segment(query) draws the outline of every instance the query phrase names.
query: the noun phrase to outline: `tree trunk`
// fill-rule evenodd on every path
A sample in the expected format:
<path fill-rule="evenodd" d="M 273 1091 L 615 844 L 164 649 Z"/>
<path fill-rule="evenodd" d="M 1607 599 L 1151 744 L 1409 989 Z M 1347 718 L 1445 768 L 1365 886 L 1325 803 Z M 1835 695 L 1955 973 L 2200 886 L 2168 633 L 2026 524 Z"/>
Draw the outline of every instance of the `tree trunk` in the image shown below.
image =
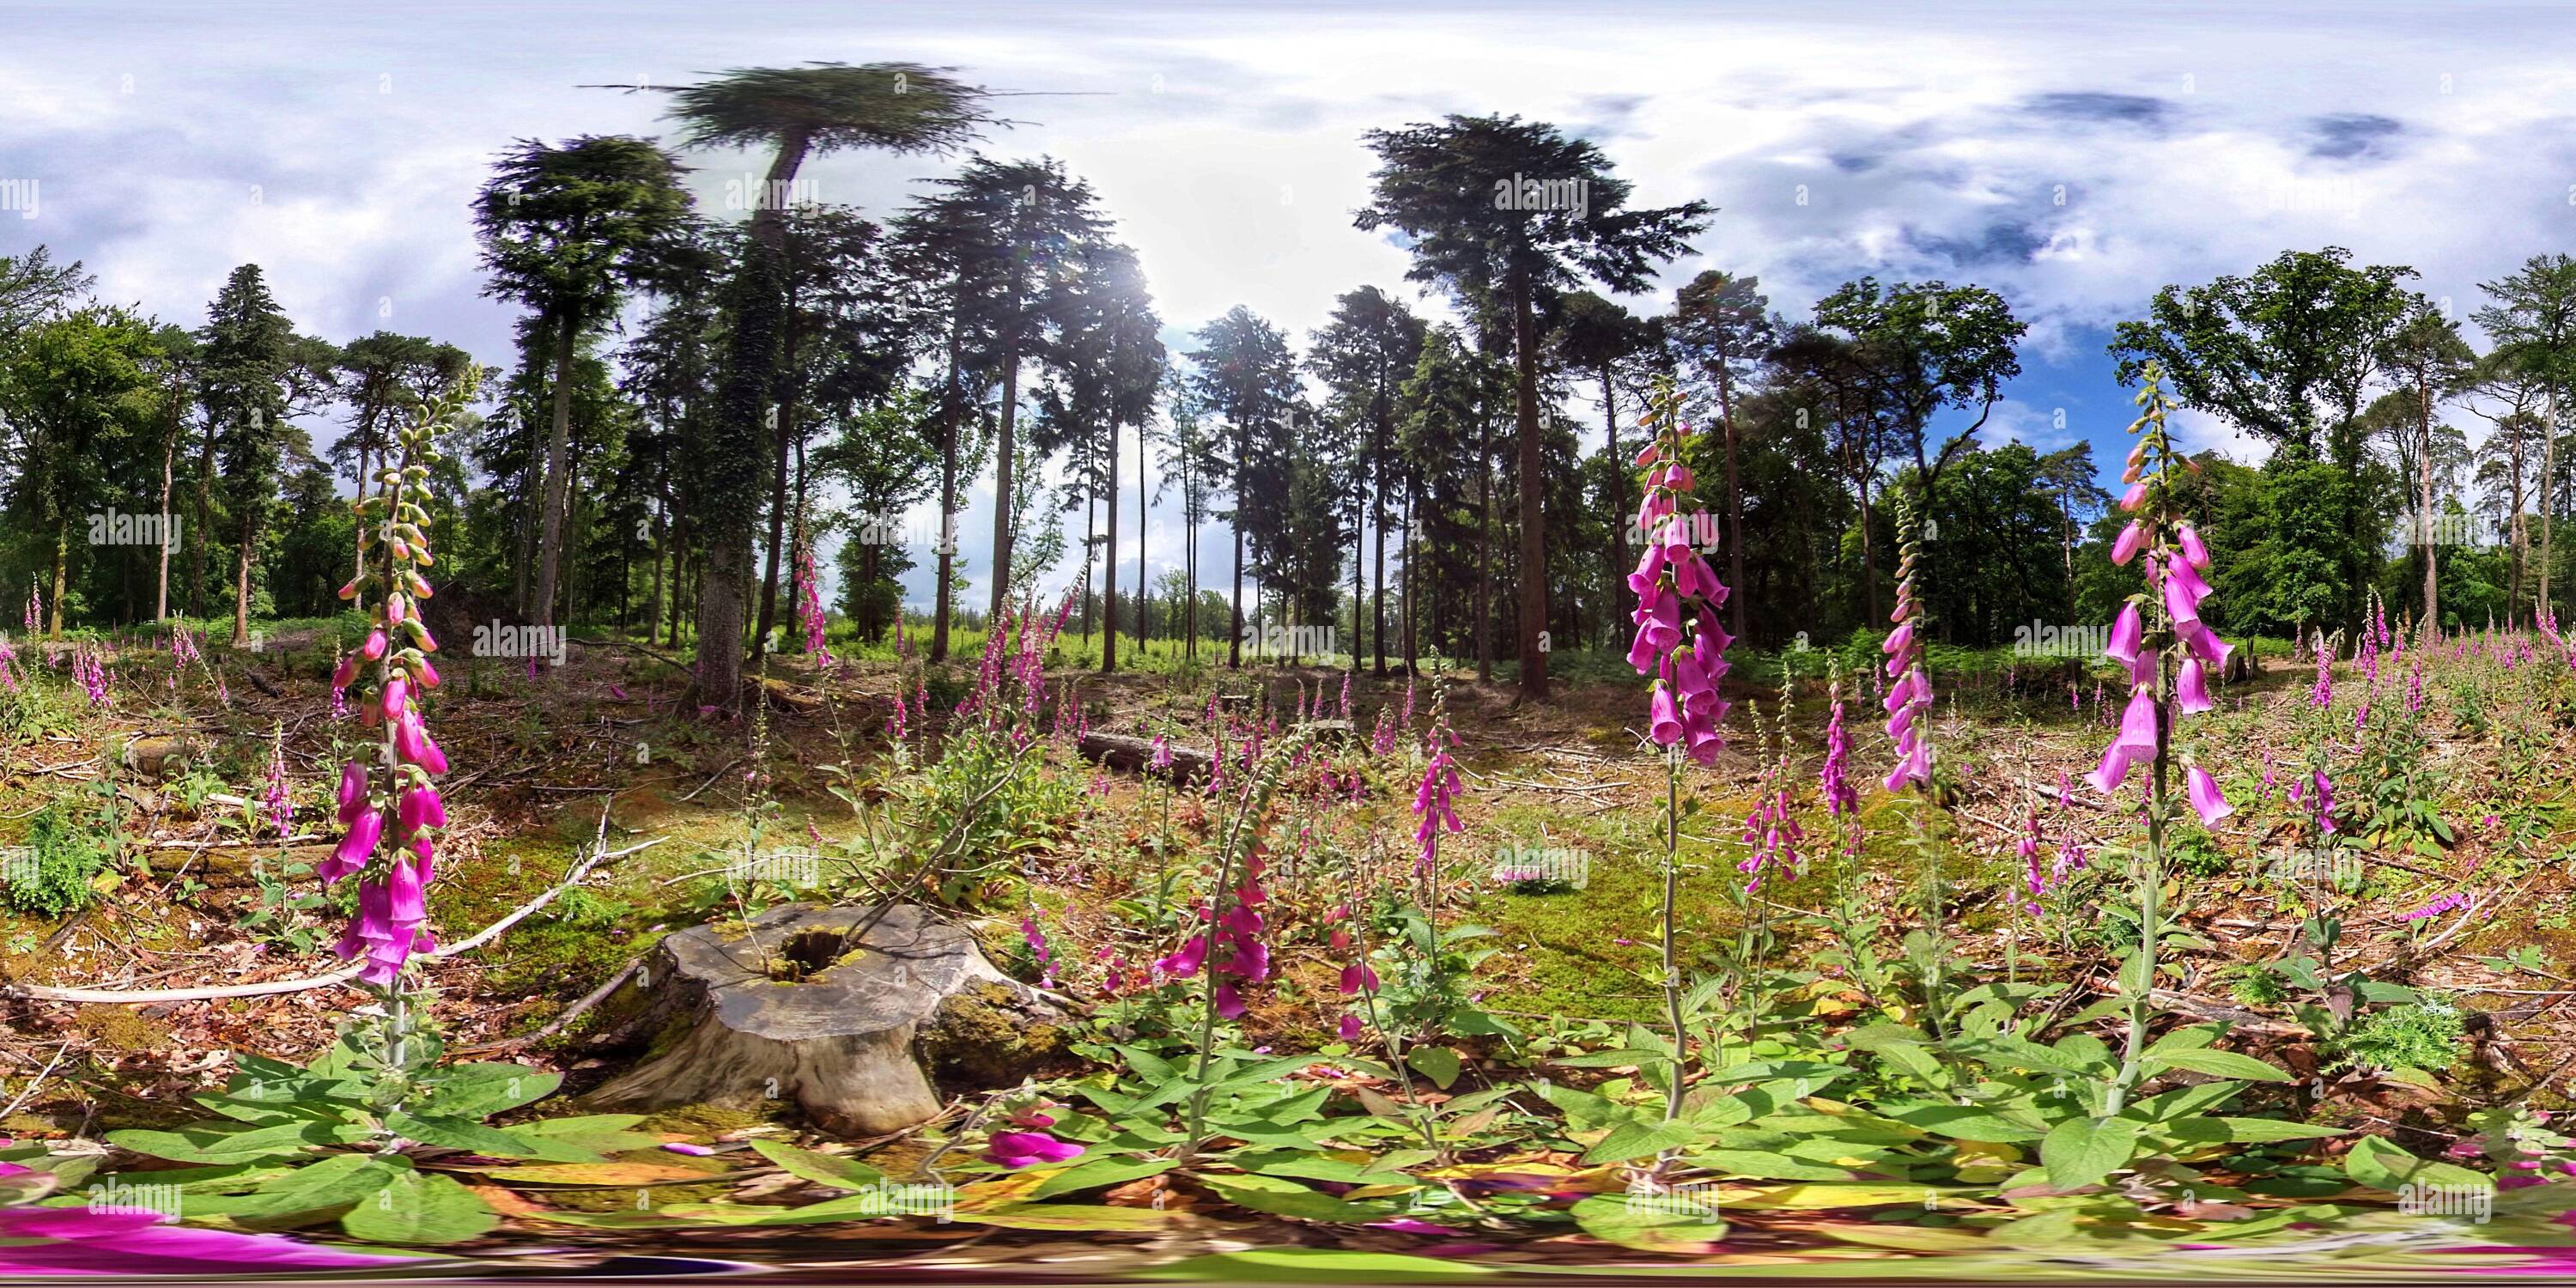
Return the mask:
<path fill-rule="evenodd" d="M 1717 374 L 1717 387 L 1723 431 L 1728 492 L 1729 528 L 1727 539 L 1729 547 L 1731 633 L 1738 638 L 1744 638 L 1747 630 L 1746 606 L 1750 597 L 1745 586 L 1742 493 L 1740 483 L 1738 437 L 1732 414 L 1731 374 L 1725 363 L 1720 362 Z"/>
<path fill-rule="evenodd" d="M 1606 435 L 1606 449 L 1612 465 L 1613 540 L 1610 582 L 1614 602 L 1625 576 L 1631 567 L 1627 534 L 1634 517 L 1625 505 L 1625 484 L 1630 466 L 1619 450 L 1618 422 L 1615 406 L 1614 368 L 1606 362 L 1601 369 Z M 1615 647 L 1617 643 L 1614 631 L 1607 643 Z"/>
<path fill-rule="evenodd" d="M 1108 457 L 1105 472 L 1106 543 L 1103 556 L 1103 646 L 1101 670 L 1105 674 L 1116 671 L 1116 643 L 1118 628 L 1115 594 L 1116 587 L 1115 562 L 1118 540 L 1118 426 L 1113 418 L 1108 431 Z M 1142 561 L 1140 552 L 1140 583 Z"/>
<path fill-rule="evenodd" d="M 1494 475 L 1490 413 L 1479 401 L 1479 480 L 1478 587 L 1473 619 L 1474 645 L 1477 655 L 1479 683 L 1490 683 L 1492 676 L 1493 649 L 1490 625 L 1494 592 L 1492 557 L 1494 518 Z"/>
<path fill-rule="evenodd" d="M 941 457 L 939 554 L 933 636 L 927 661 L 935 665 L 948 657 L 953 600 L 955 543 L 953 537 L 956 509 L 956 490 L 962 398 L 960 364 L 961 324 L 953 314 L 950 333 Z"/>
<path fill-rule="evenodd" d="M 181 423 L 180 403 L 174 398 L 169 429 L 165 437 L 164 464 L 159 509 L 159 541 L 158 572 L 155 621 L 167 621 L 169 614 L 168 580 L 171 550 L 171 502 L 174 478 L 173 470 L 177 438 Z"/>
<path fill-rule="evenodd" d="M 574 355 L 577 326 L 569 317 L 556 317 L 557 336 L 551 423 L 545 459 L 542 512 L 532 618 L 540 626 L 553 626 L 570 492 L 568 461 L 571 396 L 570 377 Z"/>
<path fill-rule="evenodd" d="M 1386 500 L 1386 463 L 1388 434 L 1385 426 L 1386 412 L 1382 411 L 1377 449 L 1375 453 L 1375 483 L 1371 514 L 1375 521 L 1374 544 L 1373 646 L 1375 657 L 1375 674 L 1382 679 L 1387 674 L 1386 621 L 1386 527 L 1389 516 Z"/>
<path fill-rule="evenodd" d="M 1014 341 L 1005 344 L 1002 359 L 1002 394 L 997 445 L 997 499 L 993 547 L 992 589 L 989 609 L 991 622 L 997 627 L 1006 608 L 1011 570 L 1015 436 L 1015 419 L 1020 359 Z"/>
<path fill-rule="evenodd" d="M 1244 553 L 1243 518 L 1244 503 L 1242 498 L 1243 470 L 1238 462 L 1236 483 L 1237 487 L 1236 513 L 1232 524 L 1234 548 L 1230 621 L 1229 667 L 1236 670 L 1241 669 L 1241 649 L 1244 619 L 1242 596 Z"/>
<path fill-rule="evenodd" d="M 2428 382 L 2419 379 L 2419 401 L 2421 412 L 2419 434 L 2419 501 L 2421 512 L 2419 527 L 2424 560 L 2424 619 L 2433 623 L 2438 631 L 2438 596 L 2436 552 L 2433 540 L 2433 478 L 2430 431 L 2431 400 Z"/>
<path fill-rule="evenodd" d="M 70 517 L 66 514 L 59 523 L 51 567 L 51 597 L 48 610 L 48 638 L 57 640 L 61 638 L 64 626 L 63 603 L 66 588 L 70 521 Z"/>
<path fill-rule="evenodd" d="M 1414 566 L 1415 546 L 1415 502 L 1420 488 L 1416 485 L 1407 487 L 1403 535 L 1399 551 L 1402 564 L 1403 587 L 1399 607 L 1402 620 L 1402 651 L 1405 674 L 1409 677 L 1418 673 L 1418 656 L 1416 622 L 1416 579 Z"/>
<path fill-rule="evenodd" d="M 1869 623 L 1875 625 L 1881 621 L 1879 596 L 1875 578 L 1874 545 L 1872 538 L 1872 512 L 1868 479 L 1865 475 L 1859 481 L 1862 567 Z"/>
<path fill-rule="evenodd" d="M 1516 391 L 1515 398 L 1519 440 L 1521 593 L 1518 608 L 1519 697 L 1543 702 L 1549 695 L 1546 641 L 1549 611 L 1543 502 L 1545 493 L 1539 425 L 1535 317 L 1527 271 L 1516 267 L 1512 274 L 1515 317 Z"/>
<path fill-rule="evenodd" d="M 200 467 L 195 490 L 195 519 L 191 534 L 191 584 L 189 590 L 190 618 L 203 617 L 202 591 L 205 585 L 205 546 L 211 511 L 209 491 L 212 477 L 216 430 L 214 417 L 209 414 L 201 447 Z"/>
<path fill-rule="evenodd" d="M 1135 601 L 1138 663 L 1145 664 L 1148 654 L 1147 584 L 1146 569 L 1147 504 L 1146 475 L 1148 448 L 1146 424 L 1140 419 L 1139 429 L 1139 451 L 1137 456 L 1138 480 L 1137 498 L 1139 511 L 1137 530 L 1139 549 L 1139 573 Z"/>
<path fill-rule="evenodd" d="M 699 609 L 696 698 L 700 705 L 732 709 L 742 701 L 743 633 L 751 575 L 759 483 L 757 456 L 763 410 L 775 384 L 782 303 L 783 211 L 776 198 L 787 191 L 810 145 L 804 134 L 792 132 L 782 138 L 750 225 L 757 251 L 747 255 L 734 293 L 737 315 L 728 369 L 721 387 L 716 448 L 703 459 L 705 559 Z"/>
<path fill-rule="evenodd" d="M 235 608 L 232 647 L 245 650 L 249 645 L 248 610 L 250 587 L 250 572 L 255 531 L 254 508 L 245 506 L 246 512 L 240 521 L 237 563 Z"/>
<path fill-rule="evenodd" d="M 2552 614 L 2550 587 L 2553 549 L 2552 534 L 2552 494 L 2556 429 L 2556 395 L 2553 389 L 2548 398 L 2548 413 L 2544 427 L 2543 456 L 2539 492 L 2539 503 L 2541 519 L 2541 555 L 2538 582 L 2538 613 Z"/>
<path fill-rule="evenodd" d="M 656 496 L 653 533 L 655 539 L 652 563 L 652 580 L 647 619 L 646 642 L 650 647 L 658 644 L 664 605 L 664 562 L 670 544 L 666 501 Z"/>

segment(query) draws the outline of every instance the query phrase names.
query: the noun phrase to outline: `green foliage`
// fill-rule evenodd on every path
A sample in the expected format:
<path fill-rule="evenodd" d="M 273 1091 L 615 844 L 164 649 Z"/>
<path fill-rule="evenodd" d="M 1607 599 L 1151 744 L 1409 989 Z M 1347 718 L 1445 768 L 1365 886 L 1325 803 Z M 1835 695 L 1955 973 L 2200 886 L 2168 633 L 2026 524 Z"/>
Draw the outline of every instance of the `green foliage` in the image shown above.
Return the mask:
<path fill-rule="evenodd" d="M 2394 1006 L 2367 1014 L 2331 1045 L 2336 1057 L 2331 1068 L 2374 1070 L 2412 1069 L 2438 1073 L 2451 1067 L 2461 1057 L 2467 1018 L 2455 1001 L 2429 995 L 2419 1002 Z"/>
<path fill-rule="evenodd" d="M 0 850 L 6 869 L 0 871 L 0 900 L 15 910 L 58 918 L 85 907 L 94 894 L 93 879 L 112 861 L 118 847 L 114 836 L 112 804 L 85 810 L 75 800 L 48 804 L 29 819 L 24 846 Z"/>

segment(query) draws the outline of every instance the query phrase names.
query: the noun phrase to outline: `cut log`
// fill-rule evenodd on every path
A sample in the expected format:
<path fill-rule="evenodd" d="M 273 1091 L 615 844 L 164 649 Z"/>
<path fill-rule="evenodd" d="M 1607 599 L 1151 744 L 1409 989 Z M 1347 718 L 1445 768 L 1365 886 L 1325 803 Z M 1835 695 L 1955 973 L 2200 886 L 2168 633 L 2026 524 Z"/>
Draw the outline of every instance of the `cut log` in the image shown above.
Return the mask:
<path fill-rule="evenodd" d="M 640 1008 L 636 1024 L 656 1036 L 646 1062 L 588 1096 L 597 1105 L 655 1108 L 702 1103 L 756 1112 L 765 1102 L 792 1101 L 823 1129 L 855 1139 L 900 1131 L 937 1117 L 950 1093 L 1018 1083 L 1059 1057 L 1062 1014 L 1031 989 L 994 969 L 969 932 L 911 905 L 895 905 L 845 952 L 845 938 L 873 909 L 797 903 L 770 909 L 741 930 L 700 926 L 668 936 L 610 1009 Z"/>
<path fill-rule="evenodd" d="M 1151 767 L 1155 752 L 1151 739 L 1102 732 L 1090 732 L 1083 735 L 1078 746 L 1082 756 L 1116 768 L 1137 773 L 1156 773 Z M 1170 747 L 1172 763 L 1168 774 L 1177 784 L 1207 778 L 1213 759 L 1208 751 L 1175 744 Z"/>

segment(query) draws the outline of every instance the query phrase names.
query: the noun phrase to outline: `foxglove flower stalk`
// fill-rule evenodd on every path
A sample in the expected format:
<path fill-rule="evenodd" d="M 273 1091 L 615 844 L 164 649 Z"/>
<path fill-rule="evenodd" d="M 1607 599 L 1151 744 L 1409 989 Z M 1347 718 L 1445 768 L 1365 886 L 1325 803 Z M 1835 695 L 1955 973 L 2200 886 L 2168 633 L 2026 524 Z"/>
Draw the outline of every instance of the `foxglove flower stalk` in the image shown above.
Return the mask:
<path fill-rule="evenodd" d="M 2132 453 L 2134 482 L 2120 503 L 2139 532 L 2131 555 L 2141 560 L 2146 589 L 2124 609 L 2106 654 L 2123 666 L 2132 690 L 2116 734 L 2088 781 L 2105 796 L 2117 791 L 2137 762 L 2150 763 L 2145 814 L 2148 838 L 2134 873 L 2141 940 L 2122 977 L 2154 980 L 2156 948 L 2162 936 L 2157 912 L 2170 807 L 2167 767 L 2171 745 L 2165 688 L 2166 660 L 2178 657 L 2184 670 L 2172 704 L 2181 715 L 2209 710 L 2206 668 L 2223 668 L 2231 649 L 2203 622 L 2201 610 L 2211 591 L 2201 572 L 2209 564 L 2207 545 L 2180 513 L 2176 472 L 2198 468 L 2174 450 L 2166 425 L 2173 403 L 2164 395 L 2160 365 L 2148 363 L 2135 401 L 2143 410 L 2129 430 L 2141 438 Z M 2149 988 L 2124 985 L 2128 1021 L 2125 1054 L 2103 1097 L 2103 1113 L 2116 1117 L 2147 1071 L 2143 1058 L 2152 1009 Z M 2196 764 L 2186 769 L 2186 799 L 2205 825 L 2213 826 L 2232 811 L 2213 778 Z M 2155 614 L 2153 622 L 2140 616 L 2141 603 Z"/>
<path fill-rule="evenodd" d="M 808 540 L 799 552 L 797 572 L 797 600 L 801 626 L 805 634 L 806 651 L 820 667 L 829 668 L 835 664 L 825 642 L 827 619 L 820 598 L 812 544 Z"/>
<path fill-rule="evenodd" d="M 1900 521 L 1907 533 L 1897 572 L 1897 602 L 1890 617 L 1896 628 L 1880 646 L 1887 657 L 1883 672 L 1895 682 L 1881 702 L 1889 716 L 1884 729 L 1895 744 L 1897 763 L 1883 783 L 1891 794 L 1902 790 L 1909 783 L 1928 790 L 1931 780 L 1931 754 L 1923 723 L 1928 717 L 1933 695 L 1916 634 L 1920 617 L 1915 581 L 1921 554 L 1921 528 L 1913 522 L 1910 504 L 1900 495 Z"/>
<path fill-rule="evenodd" d="M 1838 819 L 1858 811 L 1859 799 L 1848 778 L 1848 743 L 1844 725 L 1844 702 L 1840 692 L 1838 667 L 1829 680 L 1830 715 L 1826 733 L 1826 755 L 1820 774 L 1820 791 L 1831 818 Z"/>
<path fill-rule="evenodd" d="M 412 955 L 433 950 L 436 942 L 427 927 L 426 889 L 434 874 L 436 841 L 448 818 L 433 779 L 449 770 L 446 757 L 428 732 L 419 701 L 440 682 L 427 657 L 438 648 L 417 607 L 433 593 L 424 571 L 435 564 L 429 541 L 426 479 L 439 456 L 434 433 L 472 396 L 470 377 L 397 434 L 397 461 L 375 474 L 378 492 L 355 503 L 363 572 L 339 592 L 342 599 L 368 598 L 373 603 L 377 625 L 335 679 L 354 685 L 358 660 L 375 663 L 374 694 L 356 704 L 364 726 L 383 729 L 373 766 L 354 760 L 343 765 L 337 816 L 349 830 L 316 873 L 327 885 L 349 877 L 358 880 L 357 915 L 333 949 L 342 958 L 364 958 L 358 978 L 398 996 L 399 975 Z"/>
<path fill-rule="evenodd" d="M 267 766 L 267 784 L 262 804 L 279 839 L 283 841 L 291 834 L 292 810 L 287 764 L 283 744 L 282 721 L 272 731 L 272 753 Z"/>
<path fill-rule="evenodd" d="M 1681 747 L 1699 765 L 1713 765 L 1724 740 L 1717 732 L 1731 705 L 1718 691 L 1730 665 L 1723 654 L 1732 641 L 1717 618 L 1730 593 L 1704 561 L 1689 537 L 1697 510 L 1683 510 L 1696 482 L 1680 455 L 1689 430 L 1668 408 L 1649 413 L 1648 423 L 1658 431 L 1634 460 L 1646 473 L 1636 524 L 1647 537 L 1644 552 L 1626 584 L 1639 599 L 1631 617 L 1637 628 L 1627 660 L 1639 674 L 1656 674 L 1650 697 L 1649 737 L 1660 746 Z"/>

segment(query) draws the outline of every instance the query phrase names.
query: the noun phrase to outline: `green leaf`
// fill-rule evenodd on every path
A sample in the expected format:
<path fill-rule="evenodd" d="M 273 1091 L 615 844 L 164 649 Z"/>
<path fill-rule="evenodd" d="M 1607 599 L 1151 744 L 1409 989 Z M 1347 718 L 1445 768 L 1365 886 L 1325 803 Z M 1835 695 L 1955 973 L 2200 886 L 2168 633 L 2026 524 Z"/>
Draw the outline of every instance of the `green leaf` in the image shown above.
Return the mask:
<path fill-rule="evenodd" d="M 2269 1082 L 2286 1082 L 2294 1080 L 2289 1074 L 2264 1061 L 2240 1053 L 2214 1049 L 2183 1049 L 2163 1052 L 2149 1052 L 2141 1057 L 2141 1066 L 2151 1072 L 2163 1068 L 2176 1068 L 2219 1077 Z"/>
<path fill-rule="evenodd" d="M 2041 1130 L 2012 1121 L 1992 1111 L 1966 1106 L 1925 1104 L 1885 1108 L 1880 1111 L 1886 1116 L 1932 1134 L 1950 1139 L 1986 1143 L 2024 1143 L 2041 1139 L 2047 1134 Z"/>
<path fill-rule="evenodd" d="M 1420 1046 L 1406 1053 L 1407 1064 L 1431 1079 L 1443 1091 L 1451 1086 L 1460 1071 L 1461 1063 L 1459 1056 L 1449 1048 L 1438 1046 Z"/>
<path fill-rule="evenodd" d="M 314 1146 L 343 1142 L 356 1128 L 335 1128 L 318 1122 L 292 1122 L 244 1130 L 185 1128 L 175 1131 L 131 1129 L 107 1133 L 110 1142 L 142 1154 L 178 1161 L 217 1164 L 246 1162 L 269 1158 L 291 1156 Z"/>
<path fill-rule="evenodd" d="M 750 1142 L 754 1150 L 793 1176 L 829 1187 L 852 1191 L 864 1190 L 882 1183 L 884 1177 L 876 1168 L 858 1160 L 820 1153 L 780 1142 L 756 1139 Z"/>
<path fill-rule="evenodd" d="M 2122 1118 L 2091 1120 L 2076 1118 L 2061 1122 L 2045 1136 L 2040 1149 L 2051 1187 L 2067 1192 L 2097 1183 L 2133 1159 L 2137 1145 L 2138 1123 Z"/>
<path fill-rule="evenodd" d="M 519 1064 L 471 1063 L 451 1066 L 436 1079 L 426 1100 L 416 1106 L 416 1112 L 435 1115 L 481 1118 L 540 1100 L 553 1093 L 562 1080 L 559 1075 Z"/>
<path fill-rule="evenodd" d="M 1083 1190 L 1118 1184 L 1159 1174 L 1179 1165 L 1176 1159 L 1121 1159 L 1111 1155 L 1091 1159 L 1049 1177 L 1030 1193 L 1031 1200 L 1040 1200 Z"/>
<path fill-rule="evenodd" d="M 1610 1134 L 1583 1155 L 1582 1162 L 1595 1165 L 1620 1162 L 1688 1147 L 1697 1143 L 1702 1137 L 1701 1131 L 1684 1121 L 1647 1123 L 1642 1121 L 1630 1121 L 1613 1128 Z"/>
<path fill-rule="evenodd" d="M 2419 1187 L 2433 1185 L 2482 1187 L 2493 1185 L 2490 1177 L 2453 1164 L 2421 1160 L 2404 1149 L 2378 1136 L 2360 1136 L 2345 1158 L 2345 1172 L 2356 1184 L 2394 1194 L 2407 1185 Z"/>
<path fill-rule="evenodd" d="M 2346 1134 L 2344 1129 L 2309 1125 L 2274 1119 L 2204 1117 L 2177 1121 L 2166 1125 L 2161 1129 L 2179 1140 L 2194 1143 L 2259 1143 L 2324 1138 Z"/>
<path fill-rule="evenodd" d="M 566 1162 L 597 1162 L 606 1160 L 585 1150 L 566 1148 L 558 1142 L 551 1147 L 534 1143 L 509 1132 L 489 1127 L 476 1120 L 429 1114 L 412 1114 L 398 1111 L 387 1116 L 386 1127 L 404 1138 L 427 1145 L 464 1150 L 483 1156 L 502 1158 L 528 1158 L 553 1157 L 547 1150 L 573 1156 L 554 1159 Z"/>
<path fill-rule="evenodd" d="M 1423 1282 L 1486 1278 L 1500 1272 L 1472 1263 L 1403 1254 L 1316 1248 L 1280 1247 L 1204 1255 L 1136 1272 L 1137 1279 L 1201 1283 L 1220 1282 L 1353 1284 Z"/>
<path fill-rule="evenodd" d="M 1706 1246 L 1723 1238 L 1726 1228 L 1714 1205 L 1684 1191 L 1653 1195 L 1593 1195 L 1577 1201 L 1570 1210 L 1575 1222 L 1588 1235 L 1620 1246 L 1651 1253 L 1687 1255 L 1706 1251 Z"/>
<path fill-rule="evenodd" d="M 482 1235 L 498 1225 L 499 1217 L 460 1183 L 450 1177 L 403 1170 L 373 1194 L 361 1199 L 341 1219 L 342 1228 L 353 1237 L 373 1242 L 408 1245 L 429 1245 L 462 1242 Z"/>
<path fill-rule="evenodd" d="M 1393 1213 L 1389 1205 L 1353 1203 L 1280 1178 L 1249 1176 L 1207 1176 L 1199 1178 L 1228 1201 L 1252 1210 L 1307 1220 L 1341 1223 L 1363 1223 L 1389 1218 Z"/>

